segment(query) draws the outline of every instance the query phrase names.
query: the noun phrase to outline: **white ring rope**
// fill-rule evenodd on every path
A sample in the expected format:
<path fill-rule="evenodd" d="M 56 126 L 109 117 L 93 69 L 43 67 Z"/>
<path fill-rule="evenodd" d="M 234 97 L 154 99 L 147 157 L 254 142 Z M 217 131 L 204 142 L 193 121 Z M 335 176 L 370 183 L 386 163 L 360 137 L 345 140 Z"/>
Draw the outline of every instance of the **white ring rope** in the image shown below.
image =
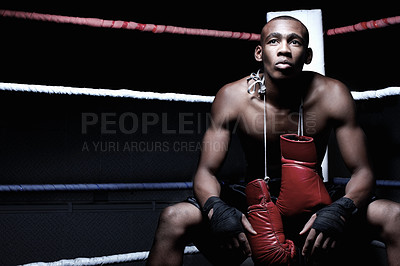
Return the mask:
<path fill-rule="evenodd" d="M 366 100 L 376 98 L 381 98 L 389 96 L 400 95 L 400 87 L 389 87 L 387 88 L 378 90 L 370 91 L 362 91 L 364 92 L 353 91 L 351 92 L 354 99 L 355 100 Z"/>
<path fill-rule="evenodd" d="M 211 96 L 205 96 L 184 94 L 168 93 L 159 93 L 151 92 L 135 91 L 124 89 L 117 90 L 107 89 L 79 88 L 59 86 L 31 85 L 24 84 L 6 83 L 0 83 L 0 90 L 7 91 L 34 92 L 40 93 L 57 94 L 77 95 L 98 96 L 121 97 L 126 98 L 130 98 L 150 100 L 166 100 L 173 101 L 196 102 L 202 102 L 211 103 L 215 97 Z"/>
<path fill-rule="evenodd" d="M 124 89 L 116 90 L 106 89 L 81 88 L 58 86 L 32 85 L 25 84 L 5 83 L 0 83 L 0 91 L 9 91 L 32 92 L 54 94 L 79 95 L 94 96 L 132 98 L 150 100 L 163 100 L 174 101 L 195 102 L 212 103 L 214 99 L 214 96 L 191 95 L 187 94 L 169 93 L 159 93 L 153 92 L 135 91 Z M 376 98 L 381 98 L 391 96 L 400 95 L 400 87 L 388 87 L 388 88 L 377 90 L 371 90 L 359 92 L 360 91 L 351 91 L 354 100 L 366 100 Z"/>
<path fill-rule="evenodd" d="M 147 250 L 142 252 L 138 252 L 108 256 L 88 258 L 65 259 L 53 262 L 38 262 L 34 263 L 24 264 L 26 266 L 74 266 L 83 265 L 87 266 L 94 265 L 102 265 L 107 264 L 128 262 L 135 261 L 143 261 L 147 259 L 149 253 Z M 199 253 L 199 250 L 194 246 L 186 246 L 184 252 L 185 255 L 187 255 Z"/>

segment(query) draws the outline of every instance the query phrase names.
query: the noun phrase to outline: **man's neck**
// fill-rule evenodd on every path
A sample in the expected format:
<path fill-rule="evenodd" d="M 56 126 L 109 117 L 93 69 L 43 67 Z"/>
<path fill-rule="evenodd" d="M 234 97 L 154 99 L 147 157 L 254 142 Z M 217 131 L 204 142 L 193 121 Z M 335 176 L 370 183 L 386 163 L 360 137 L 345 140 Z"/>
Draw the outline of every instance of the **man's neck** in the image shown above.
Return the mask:
<path fill-rule="evenodd" d="M 274 106 L 279 109 L 287 109 L 285 108 L 293 109 L 297 108 L 300 104 L 302 96 L 304 98 L 304 92 L 306 88 L 308 83 L 302 72 L 299 76 L 293 78 L 282 80 L 273 80 L 267 75 L 265 79 L 266 89 L 266 93 L 267 101 Z"/>

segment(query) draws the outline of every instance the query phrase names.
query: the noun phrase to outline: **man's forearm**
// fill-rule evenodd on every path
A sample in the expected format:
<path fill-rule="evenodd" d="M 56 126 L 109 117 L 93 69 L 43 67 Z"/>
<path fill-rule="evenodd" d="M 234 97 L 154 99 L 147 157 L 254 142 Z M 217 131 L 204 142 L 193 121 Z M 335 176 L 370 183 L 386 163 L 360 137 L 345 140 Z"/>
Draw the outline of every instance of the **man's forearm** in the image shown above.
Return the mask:
<path fill-rule="evenodd" d="M 204 206 L 204 204 L 210 196 L 215 196 L 219 197 L 221 188 L 219 183 L 216 177 L 210 173 L 211 172 L 205 169 L 199 169 L 197 172 L 193 182 L 194 184 L 194 194 L 201 206 Z"/>
<path fill-rule="evenodd" d="M 352 199 L 354 203 L 358 208 L 362 206 L 367 203 L 368 198 L 370 197 L 373 190 L 375 180 L 371 170 L 368 168 L 364 168 L 354 172 L 350 180 L 346 186 L 345 197 Z"/>

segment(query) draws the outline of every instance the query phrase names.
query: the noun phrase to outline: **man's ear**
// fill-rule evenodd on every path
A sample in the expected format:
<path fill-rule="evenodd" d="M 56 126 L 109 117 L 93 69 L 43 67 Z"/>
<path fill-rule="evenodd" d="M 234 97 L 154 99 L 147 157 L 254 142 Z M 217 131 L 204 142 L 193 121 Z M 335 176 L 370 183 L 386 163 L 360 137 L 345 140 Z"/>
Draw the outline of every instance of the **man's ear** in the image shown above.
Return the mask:
<path fill-rule="evenodd" d="M 312 60 L 313 56 L 313 52 L 311 48 L 307 48 L 306 57 L 305 65 L 306 64 L 310 64 Z"/>
<path fill-rule="evenodd" d="M 261 62 L 262 60 L 262 47 L 260 45 L 256 45 L 258 46 L 255 49 L 254 56 L 256 60 L 256 61 Z"/>

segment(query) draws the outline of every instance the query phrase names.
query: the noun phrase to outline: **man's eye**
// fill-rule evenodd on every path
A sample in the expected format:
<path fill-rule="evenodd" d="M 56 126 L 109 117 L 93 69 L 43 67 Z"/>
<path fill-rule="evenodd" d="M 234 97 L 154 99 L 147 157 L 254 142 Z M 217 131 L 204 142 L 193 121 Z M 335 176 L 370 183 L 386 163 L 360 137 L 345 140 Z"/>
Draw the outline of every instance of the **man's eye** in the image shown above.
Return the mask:
<path fill-rule="evenodd" d="M 297 40 L 292 40 L 291 43 L 295 45 L 302 45 L 300 44 L 302 43 Z"/>
<path fill-rule="evenodd" d="M 276 39 L 272 39 L 266 43 L 270 44 L 275 44 L 279 41 Z"/>

